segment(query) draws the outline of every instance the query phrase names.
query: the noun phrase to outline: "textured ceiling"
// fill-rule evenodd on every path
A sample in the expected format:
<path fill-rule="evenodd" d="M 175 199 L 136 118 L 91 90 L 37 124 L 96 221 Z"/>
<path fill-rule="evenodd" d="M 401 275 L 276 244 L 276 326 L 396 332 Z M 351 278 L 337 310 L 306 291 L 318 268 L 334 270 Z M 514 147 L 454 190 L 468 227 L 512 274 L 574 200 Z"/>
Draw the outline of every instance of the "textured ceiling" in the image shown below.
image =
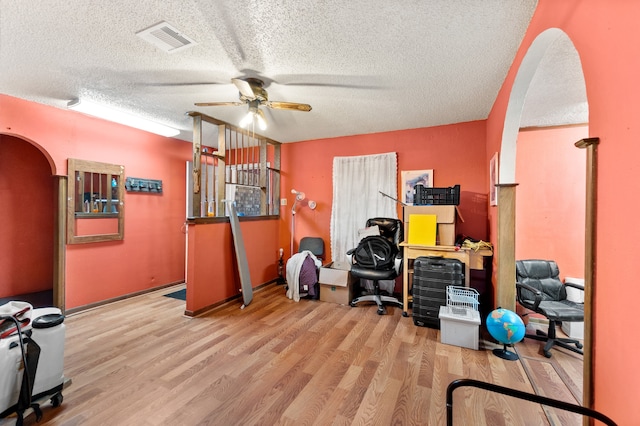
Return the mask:
<path fill-rule="evenodd" d="M 63 108 L 71 98 L 92 99 L 182 129 L 180 138 L 191 140 L 191 119 L 184 114 L 194 110 L 236 124 L 246 112 L 245 106 L 195 107 L 193 102 L 238 101 L 238 89 L 229 81 L 235 77 L 263 77 L 271 100 L 308 103 L 314 108 L 309 112 L 264 109 L 270 127 L 260 134 L 286 142 L 432 126 L 487 118 L 525 32 L 536 5 L 536 0 L 445 0 L 390 2 L 386 0 L 178 0 L 113 0 L 108 2 L 81 0 L 0 0 L 0 93 Z M 164 20 L 198 43 L 193 47 L 169 54 L 141 39 L 135 33 Z M 528 125 L 550 120 L 548 99 L 541 95 L 542 110 L 527 100 L 526 111 L 532 111 Z M 558 73 L 536 75 L 541 87 Z M 554 88 L 568 89 L 566 82 L 554 82 Z M 567 103 L 567 97 L 554 90 L 559 101 Z M 564 62 L 563 48 L 559 46 L 557 56 Z"/>

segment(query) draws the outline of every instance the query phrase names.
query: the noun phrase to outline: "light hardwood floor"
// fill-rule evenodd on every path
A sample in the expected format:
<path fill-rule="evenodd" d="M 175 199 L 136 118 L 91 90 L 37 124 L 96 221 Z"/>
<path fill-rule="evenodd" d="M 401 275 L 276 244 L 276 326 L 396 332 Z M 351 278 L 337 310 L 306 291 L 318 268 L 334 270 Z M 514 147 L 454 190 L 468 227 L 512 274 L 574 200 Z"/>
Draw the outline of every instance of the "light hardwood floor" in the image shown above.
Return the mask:
<path fill-rule="evenodd" d="M 550 361 L 540 354 L 540 342 L 526 340 L 516 345 L 521 361 L 503 361 L 489 350 L 498 346 L 485 341 L 477 351 L 439 343 L 439 331 L 415 326 L 410 318 L 402 318 L 400 309 L 389 307 L 387 316 L 377 316 L 375 306 L 352 307 L 304 299 L 297 303 L 286 298 L 283 287 L 273 284 L 255 292 L 253 302 L 241 311 L 239 301 L 233 301 L 199 318 L 184 318 L 184 302 L 164 296 L 178 288 L 169 288 L 68 316 L 66 320 L 65 375 L 73 381 L 65 390 L 62 407 L 43 406 L 44 417 L 39 424 L 31 415 L 24 424 L 57 425 L 438 425 L 446 424 L 445 390 L 452 379 L 472 378 L 575 403 L 581 387 L 581 357 L 558 349 Z M 454 425 L 581 425 L 580 417 L 477 389 L 461 388 L 454 393 Z"/>

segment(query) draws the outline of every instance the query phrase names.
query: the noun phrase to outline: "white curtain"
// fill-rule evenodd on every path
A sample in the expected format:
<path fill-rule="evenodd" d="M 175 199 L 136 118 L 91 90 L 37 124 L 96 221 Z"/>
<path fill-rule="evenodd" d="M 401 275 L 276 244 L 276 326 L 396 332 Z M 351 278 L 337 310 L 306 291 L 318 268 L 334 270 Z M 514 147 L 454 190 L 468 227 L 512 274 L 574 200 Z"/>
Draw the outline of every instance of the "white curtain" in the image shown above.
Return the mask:
<path fill-rule="evenodd" d="M 347 261 L 346 252 L 356 246 L 358 241 L 357 235 L 359 229 L 365 228 L 367 219 L 375 217 L 397 218 L 397 210 L 395 201 L 381 194 L 381 192 L 397 199 L 397 163 L 396 152 L 364 156 L 342 157 L 335 157 L 333 163 L 333 196 L 331 220 L 331 252 L 333 261 Z"/>

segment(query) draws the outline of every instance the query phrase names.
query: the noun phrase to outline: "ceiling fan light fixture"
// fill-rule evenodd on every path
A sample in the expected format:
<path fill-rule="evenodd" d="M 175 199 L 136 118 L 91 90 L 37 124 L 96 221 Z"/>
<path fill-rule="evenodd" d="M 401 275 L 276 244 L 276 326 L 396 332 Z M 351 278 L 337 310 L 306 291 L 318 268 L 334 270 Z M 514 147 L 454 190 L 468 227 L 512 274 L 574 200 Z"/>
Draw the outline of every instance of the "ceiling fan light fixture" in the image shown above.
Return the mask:
<path fill-rule="evenodd" d="M 257 123 L 259 129 L 263 131 L 267 129 L 267 124 L 263 112 L 257 107 L 250 106 L 248 113 L 245 115 L 239 123 L 240 128 L 247 128 L 251 124 Z"/>
<path fill-rule="evenodd" d="M 262 111 L 258 109 L 255 115 L 258 123 L 259 128 L 263 131 L 267 129 L 267 124 L 264 115 L 263 111 Z"/>
<path fill-rule="evenodd" d="M 246 128 L 248 127 L 251 122 L 252 124 L 254 114 L 253 113 L 252 111 L 249 111 L 242 119 L 239 123 L 239 126 L 242 128 Z"/>

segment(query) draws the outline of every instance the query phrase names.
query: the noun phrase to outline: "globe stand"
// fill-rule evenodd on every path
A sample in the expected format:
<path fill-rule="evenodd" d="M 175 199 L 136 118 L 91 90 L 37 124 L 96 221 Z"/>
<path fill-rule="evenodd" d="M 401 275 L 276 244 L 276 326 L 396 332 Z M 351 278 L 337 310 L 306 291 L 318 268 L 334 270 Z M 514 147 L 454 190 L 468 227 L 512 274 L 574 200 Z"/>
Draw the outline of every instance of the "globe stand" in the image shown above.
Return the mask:
<path fill-rule="evenodd" d="M 493 354 L 503 359 L 511 361 L 519 360 L 519 356 L 514 352 L 507 350 L 507 345 L 503 343 L 503 349 L 493 349 Z"/>

